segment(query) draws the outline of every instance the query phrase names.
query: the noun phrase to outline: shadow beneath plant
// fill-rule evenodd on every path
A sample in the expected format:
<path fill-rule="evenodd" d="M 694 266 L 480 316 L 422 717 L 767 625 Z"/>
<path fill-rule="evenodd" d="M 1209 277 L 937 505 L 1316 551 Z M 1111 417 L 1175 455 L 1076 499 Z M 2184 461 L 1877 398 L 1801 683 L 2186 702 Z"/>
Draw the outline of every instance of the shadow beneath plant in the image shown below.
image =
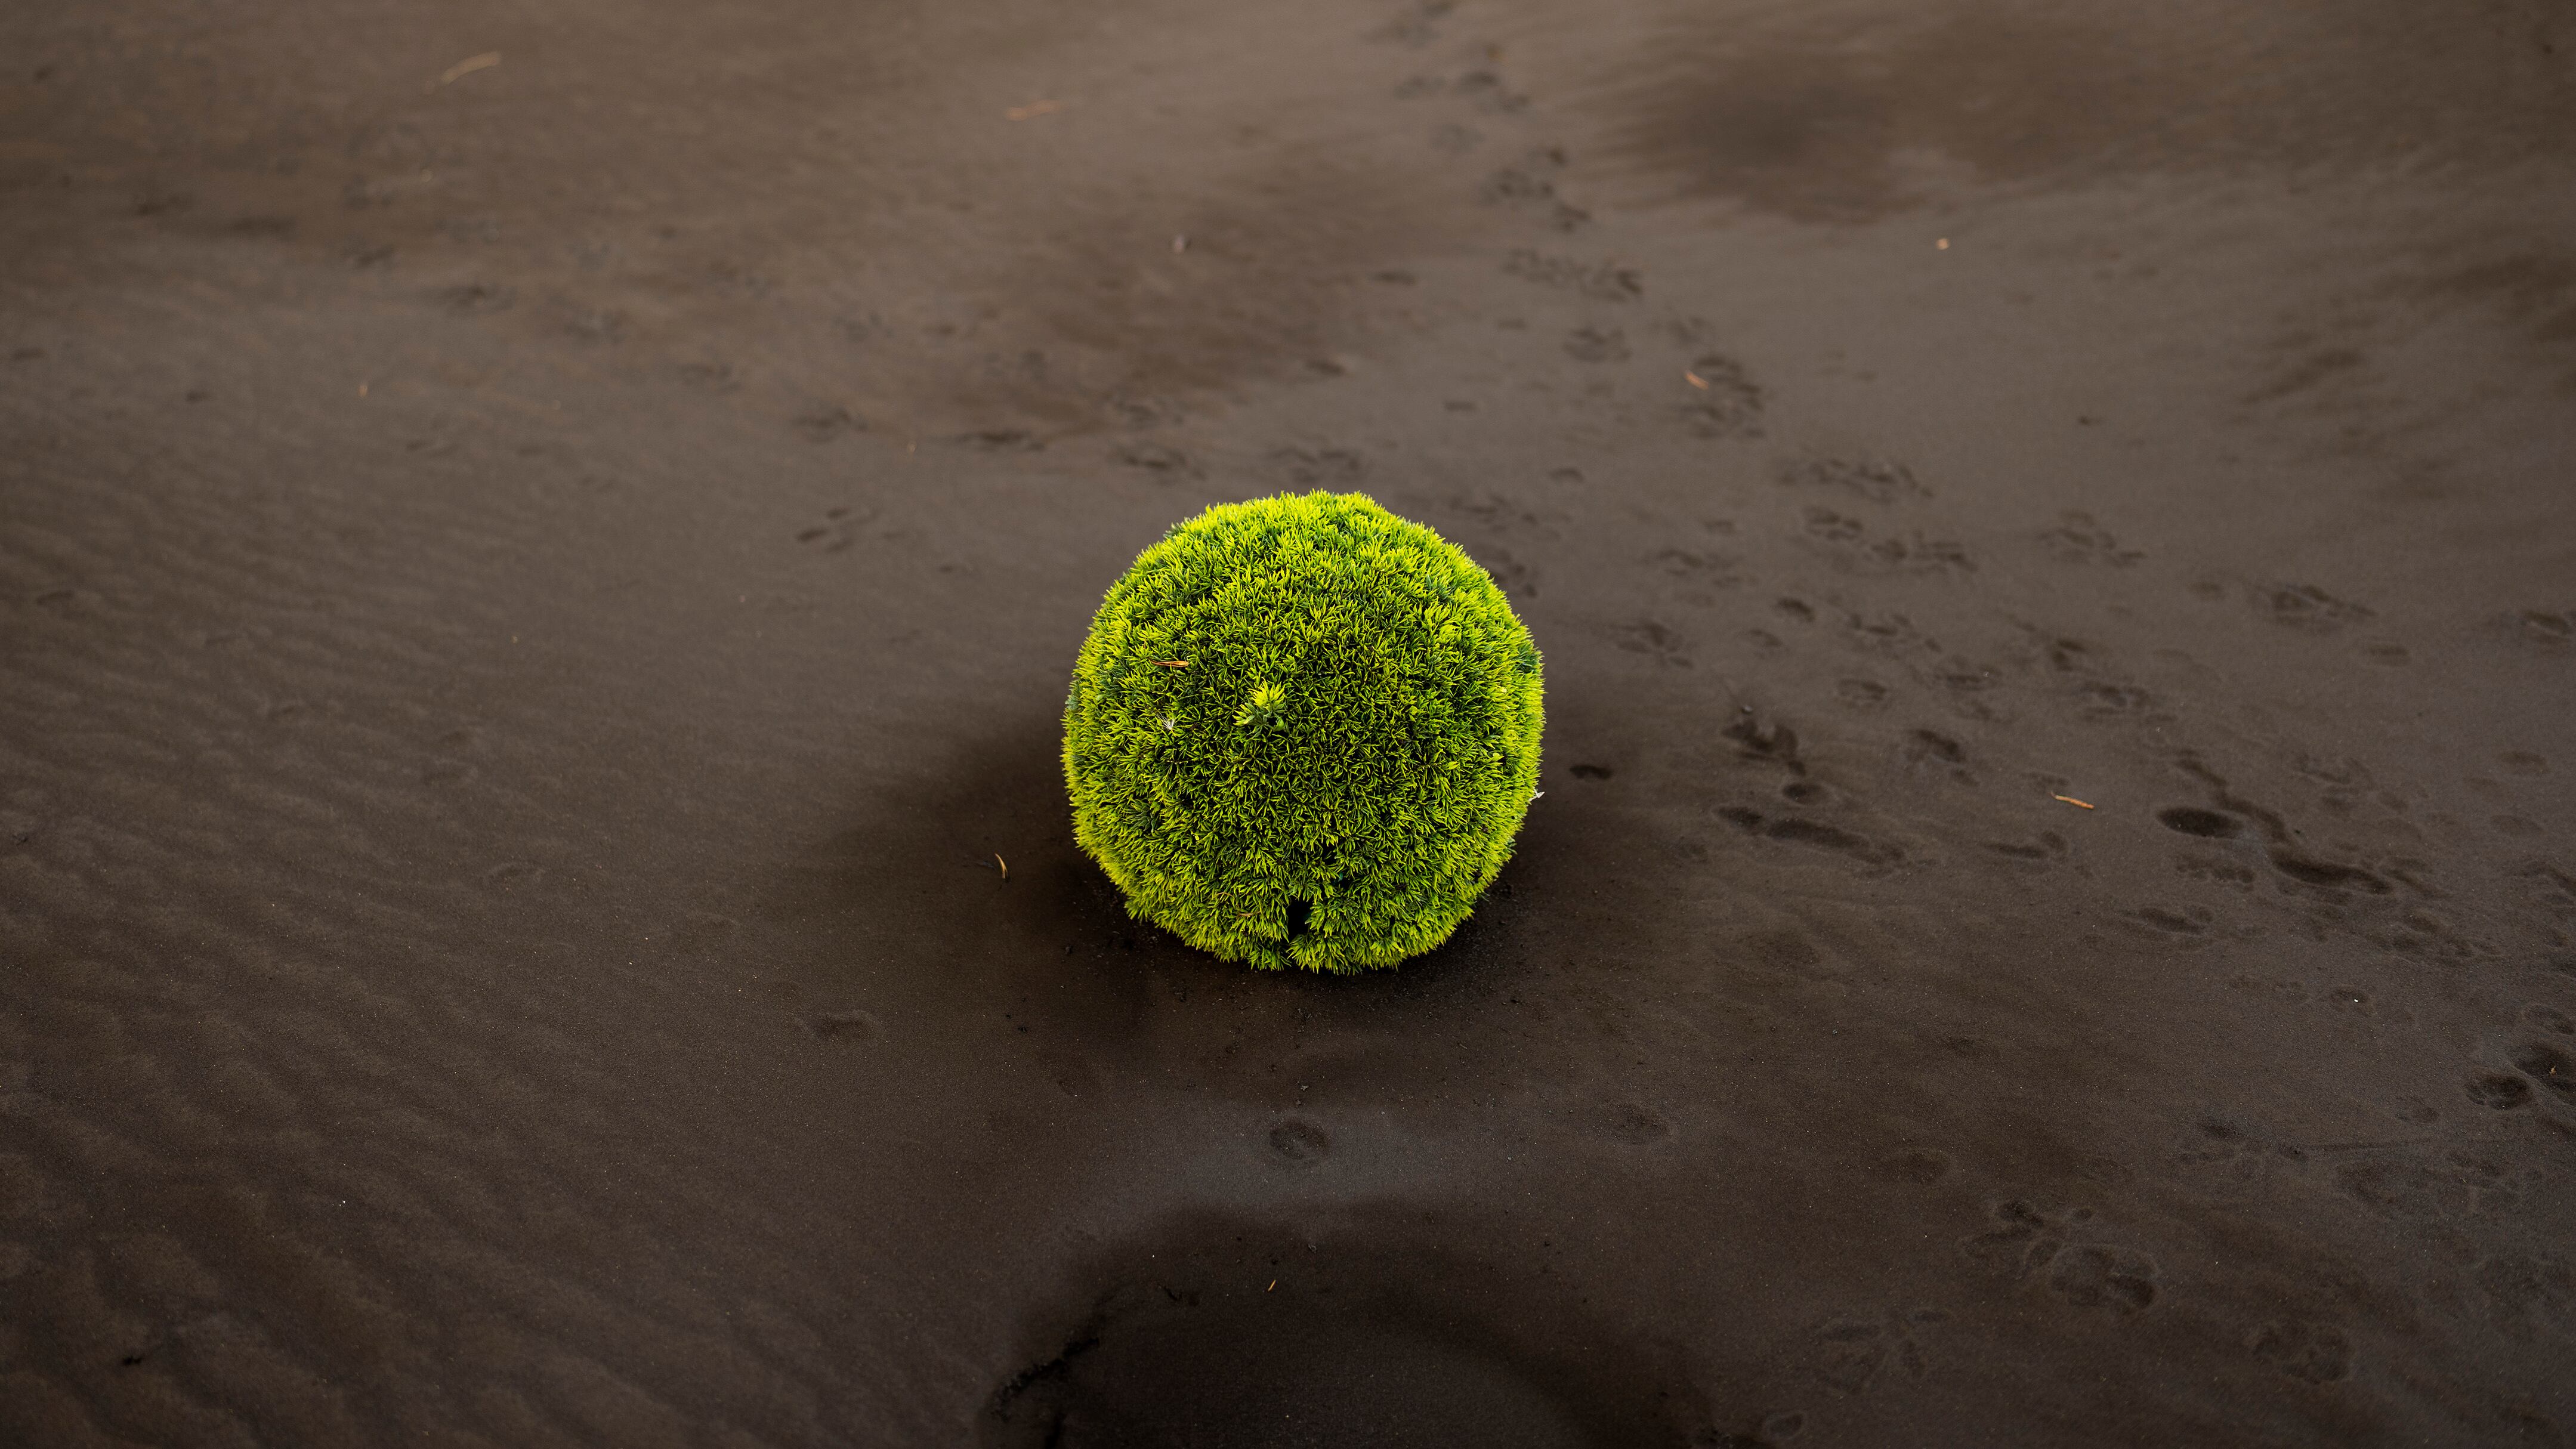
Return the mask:
<path fill-rule="evenodd" d="M 1216 1095 L 1262 1099 L 1331 1081 L 1369 1095 L 1421 1092 L 1419 1059 L 1431 1043 L 1491 1039 L 1492 1028 L 1568 969 L 1534 946 L 1531 923 L 1544 917 L 1522 879 L 1551 848 L 1547 829 L 1525 831 L 1522 852 L 1448 943 L 1395 969 L 1348 976 L 1259 971 L 1219 960 L 1126 913 L 1119 891 L 1073 841 L 1054 718 L 1033 716 L 962 738 L 927 771 L 852 786 L 836 832 L 790 849 L 758 885 L 756 910 L 780 936 L 833 950 L 796 952 L 856 978 L 842 983 L 867 1000 L 921 1022 L 983 1020 L 1007 1012 L 1017 1031 L 1079 1058 L 1075 1074 L 1109 1079 L 1143 1074 Z M 1545 1054 L 1478 1050 L 1472 1063 L 1442 1074 L 1462 1093 L 1488 1092 L 1550 1068 Z"/>

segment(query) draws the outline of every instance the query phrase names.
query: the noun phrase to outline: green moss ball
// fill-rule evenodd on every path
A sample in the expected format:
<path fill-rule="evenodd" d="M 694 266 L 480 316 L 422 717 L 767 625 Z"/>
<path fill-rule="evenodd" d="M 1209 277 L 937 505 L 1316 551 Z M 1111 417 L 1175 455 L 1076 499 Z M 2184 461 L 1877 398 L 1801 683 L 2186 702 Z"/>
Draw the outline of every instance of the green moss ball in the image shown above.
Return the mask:
<path fill-rule="evenodd" d="M 1542 720 L 1540 655 L 1499 587 L 1458 548 L 1360 495 L 1317 492 L 1214 507 L 1174 527 L 1111 587 L 1079 655 L 1067 704 L 1064 756 L 1078 842 L 1124 892 L 1131 913 L 1223 958 L 1261 967 L 1344 972 L 1391 966 L 1448 938 L 1504 863 L 1536 788 Z"/>

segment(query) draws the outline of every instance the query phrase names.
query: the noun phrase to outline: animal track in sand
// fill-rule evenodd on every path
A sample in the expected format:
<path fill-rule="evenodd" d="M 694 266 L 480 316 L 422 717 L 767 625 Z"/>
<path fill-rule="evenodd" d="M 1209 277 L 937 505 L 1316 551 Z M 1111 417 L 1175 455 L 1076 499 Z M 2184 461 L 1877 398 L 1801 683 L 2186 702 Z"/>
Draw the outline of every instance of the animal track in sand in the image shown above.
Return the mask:
<path fill-rule="evenodd" d="M 2383 1216 L 2398 1220 L 2435 1221 L 2485 1217 L 2509 1209 L 2520 1200 L 2521 1187 L 2497 1165 L 2466 1151 L 2453 1151 L 2436 1163 L 2408 1153 L 2395 1153 L 2349 1164 L 2336 1172 L 2337 1185 L 2346 1195 Z M 2513 1082 L 2527 1099 L 2529 1088 L 2520 1078 L 2494 1073 L 2500 1080 Z"/>
<path fill-rule="evenodd" d="M 806 1025 L 815 1036 L 823 1041 L 847 1044 L 857 1044 L 875 1040 L 882 1032 L 877 1018 L 863 1011 L 846 1011 L 814 1015 L 806 1019 Z"/>
<path fill-rule="evenodd" d="M 2061 560 L 2073 563 L 2128 567 L 2144 559 L 2142 551 L 2121 548 L 2114 536 L 2102 528 L 2088 512 L 2069 511 L 2061 513 L 2058 527 L 2041 532 L 2039 537 Z"/>
<path fill-rule="evenodd" d="M 1682 409 L 1685 422 L 1695 436 L 1710 439 L 1757 439 L 1763 436 L 1764 391 L 1740 362 L 1719 354 L 1702 354 L 1689 365 L 1689 379 L 1696 398 Z"/>
<path fill-rule="evenodd" d="M 1797 817 L 1771 818 L 1747 807 L 1725 807 L 1716 814 L 1746 834 L 1773 841 L 1808 846 L 1842 854 L 1867 865 L 1884 866 L 1903 861 L 1903 848 L 1888 843 L 1876 842 L 1855 833 L 1817 821 Z"/>
<path fill-rule="evenodd" d="M 2576 1059 L 2553 1045 L 2534 1041 L 2525 1043 L 2512 1057 L 2512 1064 L 2535 1085 L 2552 1093 L 2563 1101 L 2576 1105 Z"/>
<path fill-rule="evenodd" d="M 2258 877 L 2250 866 L 2221 857 L 2194 853 L 2186 853 L 2175 856 L 2174 871 L 2185 879 L 2213 882 L 2240 890 L 2250 889 Z"/>
<path fill-rule="evenodd" d="M 845 407 L 822 405 L 803 411 L 792 420 L 793 430 L 810 442 L 821 444 L 849 434 L 866 431 L 866 423 Z"/>
<path fill-rule="evenodd" d="M 1553 507 L 1535 506 L 1493 490 L 1457 494 L 1446 501 L 1451 509 L 1488 529 L 1500 532 L 1515 532 L 1528 529 L 1546 529 L 1570 521 L 1571 515 Z"/>
<path fill-rule="evenodd" d="M 1574 232 L 1590 222 L 1590 212 L 1567 203 L 1558 193 L 1555 179 L 1565 169 L 1566 155 L 1559 147 L 1544 146 L 1532 149 L 1519 163 L 1492 171 L 1478 191 L 1479 199 L 1489 205 L 1513 207 L 1534 211 L 1554 230 Z"/>
<path fill-rule="evenodd" d="M 1647 656 L 1660 666 L 1671 668 L 1691 668 L 1692 661 L 1681 649 L 1681 639 L 1659 621 L 1645 620 L 1632 624 L 1616 626 L 1610 630 L 1612 642 L 1622 651 Z"/>
<path fill-rule="evenodd" d="M 2152 1305 L 2157 1296 L 2157 1265 L 2151 1257 L 2131 1250 L 2091 1244 L 2070 1248 L 2059 1254 L 2047 1273 L 2049 1289 L 2071 1304 L 2082 1307 L 2104 1306 L 2123 1314 L 2134 1314 Z"/>
<path fill-rule="evenodd" d="M 2284 584 L 2252 587 L 2250 593 L 2257 610 L 2276 623 L 2314 633 L 2326 634 L 2375 617 L 2374 610 L 2336 597 L 2313 585 Z"/>
<path fill-rule="evenodd" d="M 1273 1127 L 1266 1137 L 1267 1149 L 1274 1159 L 1293 1167 L 1310 1167 L 1322 1161 L 1330 1152 L 1330 1139 L 1321 1129 L 1303 1120 L 1291 1118 Z"/>
<path fill-rule="evenodd" d="M 1123 444 L 1111 452 L 1112 461 L 1123 467 L 1144 471 L 1166 479 L 1202 477 L 1202 471 L 1188 455 L 1167 445 L 1147 442 Z"/>
<path fill-rule="evenodd" d="M 2471 1075 L 2464 1083 L 2463 1092 L 2474 1104 L 2494 1110 L 2509 1110 L 2526 1104 L 2531 1098 L 2531 1086 L 2520 1077 L 2501 1072 L 2482 1072 Z"/>
<path fill-rule="evenodd" d="M 836 553 L 846 551 L 854 545 L 858 531 L 868 519 L 854 516 L 852 508 L 845 506 L 826 510 L 823 522 L 801 530 L 796 536 L 796 541 L 824 553 Z"/>
<path fill-rule="evenodd" d="M 1044 440 L 1023 429 L 1009 428 L 991 428 L 953 435 L 948 441 L 953 445 L 984 453 L 1025 453 L 1041 451 L 1046 447 Z"/>
<path fill-rule="evenodd" d="M 482 880 L 485 885 L 506 893 L 529 888 L 541 883 L 546 873 L 542 867 L 523 861 L 506 861 L 486 869 L 482 874 Z"/>
<path fill-rule="evenodd" d="M 2068 843 L 2065 837 L 2055 831 L 2042 832 L 2034 843 L 1992 841 L 1984 843 L 1987 850 L 2011 859 L 2041 863 L 2063 858 L 2068 852 Z"/>
<path fill-rule="evenodd" d="M 1836 697 L 1845 707 L 1859 711 L 1872 711 L 1883 708 L 1890 694 L 1887 687 L 1874 681 L 1848 678 L 1836 681 Z M 1806 607 L 1794 600 L 1783 600 L 1783 605 L 1796 604 L 1802 609 Z"/>
<path fill-rule="evenodd" d="M 2106 1307 L 2125 1317 L 2144 1310 L 2156 1300 L 2158 1265 L 2144 1252 L 2100 1243 L 2072 1241 L 2093 1218 L 2088 1208 L 2043 1212 L 2028 1201 L 2016 1199 L 1994 1205 L 1994 1227 L 1961 1241 L 1969 1257 L 2007 1266 L 2017 1279 L 2038 1278 L 2061 1299 L 2077 1307 Z"/>
<path fill-rule="evenodd" d="M 2254 1355 L 2294 1379 L 2318 1386 L 2349 1378 L 2352 1352 L 2348 1337 L 2336 1327 L 2299 1321 L 2275 1321 L 2262 1324 L 2248 1334 L 2245 1345 Z"/>
<path fill-rule="evenodd" d="M 2240 823 L 2235 817 L 2216 811 L 2191 806 L 2177 806 L 2158 811 L 2156 817 L 2159 823 L 2176 832 L 2203 838 L 2220 839 L 2232 838 L 2239 833 Z"/>
<path fill-rule="evenodd" d="M 1732 588 L 1741 582 L 1734 570 L 1739 561 L 1726 555 L 1697 553 L 1676 548 L 1664 548 L 1645 560 L 1667 576 L 1687 582 L 1713 588 Z M 1714 604 L 1713 596 L 1695 596 L 1684 594 L 1685 602 Z"/>
<path fill-rule="evenodd" d="M 2387 895 L 2392 889 L 2386 880 L 2368 870 L 2300 857 L 2284 851 L 2276 851 L 2269 857 L 2274 869 L 2283 875 L 2306 886 L 2335 891 L 2358 889 L 2373 895 Z"/>
<path fill-rule="evenodd" d="M 2154 906 L 2144 906 L 2130 912 L 2131 917 L 2157 933 L 2170 936 L 2200 936 L 2209 929 L 2214 915 L 2205 907 L 2186 906 L 2177 911 Z"/>
<path fill-rule="evenodd" d="M 558 302 L 548 308 L 555 330 L 561 335 L 583 344 L 597 346 L 615 346 L 621 343 L 625 334 L 628 318 L 619 310 L 586 308 L 572 302 Z"/>
<path fill-rule="evenodd" d="M 508 310 L 515 302 L 515 289 L 505 286 L 477 283 L 469 283 L 441 289 L 433 298 L 444 311 L 456 316 L 476 316 L 489 315 Z"/>
<path fill-rule="evenodd" d="M 1395 18 L 1366 37 L 1373 42 L 1400 44 L 1410 48 L 1426 47 L 1440 36 L 1437 23 L 1454 9 L 1454 0 L 1415 0 L 1400 11 Z"/>
<path fill-rule="evenodd" d="M 1833 489 L 1848 492 L 1874 504 L 1889 505 L 1902 499 L 1930 497 L 1930 493 L 1903 464 L 1887 461 L 1860 461 L 1831 458 L 1786 460 L 1775 469 L 1775 480 L 1783 486 Z"/>
<path fill-rule="evenodd" d="M 1584 327 L 1570 333 L 1562 347 L 1566 354 L 1578 361 L 1597 364 L 1626 361 L 1631 354 L 1621 329 Z"/>
<path fill-rule="evenodd" d="M 1920 654 L 1940 654 L 1940 642 L 1915 625 L 1907 615 L 1891 612 L 1868 615 L 1846 612 L 1840 621 L 1854 646 L 1892 657 L 1902 658 Z M 1942 683 L 1954 685 L 1954 677 L 1944 676 Z"/>
<path fill-rule="evenodd" d="M 1553 288 L 1574 292 L 1592 300 L 1618 302 L 1635 301 L 1645 290 L 1642 271 L 1606 262 L 1586 263 L 1573 258 L 1520 249 L 1508 253 L 1502 268 L 1506 275 Z"/>
<path fill-rule="evenodd" d="M 1140 432 L 1179 423 L 1189 416 L 1189 410 L 1179 401 L 1169 397 L 1148 394 L 1140 396 L 1121 396 L 1111 399 L 1105 406 L 1104 411 L 1122 427 L 1131 432 Z"/>
<path fill-rule="evenodd" d="M 2471 1276 L 2499 1317 L 2530 1337 L 2533 1329 L 2576 1329 L 2576 1269 L 2555 1254 L 2505 1253 L 2479 1263 Z"/>
<path fill-rule="evenodd" d="M 95 612 L 102 601 L 94 594 L 86 590 L 68 587 L 62 587 L 42 591 L 32 596 L 29 602 L 36 607 L 58 616 L 72 616 Z"/>
<path fill-rule="evenodd" d="M 1803 529 L 1809 536 L 1831 543 L 1846 543 L 1858 540 L 1865 531 L 1861 521 L 1825 507 L 1809 506 L 1802 511 Z"/>
<path fill-rule="evenodd" d="M 703 360 L 680 364 L 674 371 L 679 380 L 692 387 L 720 394 L 730 393 L 738 389 L 740 380 L 734 367 L 720 360 Z"/>
<path fill-rule="evenodd" d="M 1875 1319 L 1837 1318 L 1816 1329 L 1819 1356 L 1816 1373 L 1828 1386 L 1846 1395 L 1866 1394 L 1892 1371 L 1918 1381 L 1926 1375 L 1926 1362 L 1914 1330 L 1947 1322 L 1949 1314 L 1929 1307 L 1890 1312 Z"/>
<path fill-rule="evenodd" d="M 2508 621 L 2514 633 L 2524 641 L 2553 649 L 2566 647 L 2576 636 L 2576 611 L 2558 612 L 2537 609 L 2523 611 Z"/>
<path fill-rule="evenodd" d="M 2076 692 L 2079 717 L 2096 721 L 2144 715 L 2155 705 L 2155 697 L 2143 688 L 2090 679 L 2080 685 Z"/>
<path fill-rule="evenodd" d="M 1496 583 L 1506 594 L 1526 599 L 1535 599 L 1539 593 L 1534 570 L 1514 557 L 1509 551 L 1499 546 L 1488 544 L 1477 549 L 1477 556 Z"/>
<path fill-rule="evenodd" d="M 2337 1155 L 2374 1148 L 2374 1144 L 2348 1143 L 2312 1147 L 2279 1140 L 2216 1115 L 2199 1118 L 2188 1145 L 2174 1155 L 2174 1163 L 2204 1180 L 2215 1177 L 2245 1189 L 2271 1180 L 2277 1173 L 2303 1173 L 2315 1154 Z"/>
<path fill-rule="evenodd" d="M 1448 86 L 1451 96 L 1468 101 L 1478 111 L 1495 115 L 1510 115 L 1526 109 L 1529 103 L 1526 96 L 1509 89 L 1494 72 L 1477 69 L 1461 75 Z"/>
<path fill-rule="evenodd" d="M 1593 1130 L 1609 1140 L 1628 1146 L 1646 1146 L 1672 1136 L 1672 1129 L 1666 1118 L 1636 1103 L 1617 1103 L 1597 1110 L 1591 1114 Z"/>
<path fill-rule="evenodd" d="M 1750 761 L 1762 761 L 1782 766 L 1797 774 L 1806 774 L 1806 767 L 1800 757 L 1798 736 L 1794 729 L 1775 719 L 1765 720 L 1747 706 L 1740 709 L 1736 719 L 1722 732 L 1722 736 L 1738 743 L 1738 758 Z"/>
<path fill-rule="evenodd" d="M 1269 456 L 1272 466 L 1285 474 L 1290 482 L 1303 486 L 1330 485 L 1337 486 L 1355 483 L 1365 476 L 1368 470 L 1366 459 L 1359 453 L 1348 449 L 1327 447 L 1319 449 L 1285 448 L 1276 450 Z"/>
<path fill-rule="evenodd" d="M 1433 128 L 1429 135 L 1429 143 L 1432 149 L 1453 157 L 1464 156 L 1481 145 L 1484 139 L 1483 133 L 1470 126 L 1453 123 L 1444 123 Z"/>

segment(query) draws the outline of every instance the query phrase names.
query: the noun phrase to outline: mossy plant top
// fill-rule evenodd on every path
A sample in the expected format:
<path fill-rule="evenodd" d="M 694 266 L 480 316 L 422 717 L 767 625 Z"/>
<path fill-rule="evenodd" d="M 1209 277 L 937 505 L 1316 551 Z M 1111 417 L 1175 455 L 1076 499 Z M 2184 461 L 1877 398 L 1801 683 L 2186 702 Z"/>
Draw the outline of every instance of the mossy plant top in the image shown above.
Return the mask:
<path fill-rule="evenodd" d="M 1174 527 L 1111 587 L 1082 648 L 1068 699 L 1064 755 L 1078 841 L 1124 892 L 1131 912 L 1226 960 L 1336 972 L 1391 966 L 1447 939 L 1503 865 L 1536 788 L 1542 720 L 1540 655 L 1499 587 L 1457 547 L 1360 495 L 1317 492 L 1215 507 Z"/>

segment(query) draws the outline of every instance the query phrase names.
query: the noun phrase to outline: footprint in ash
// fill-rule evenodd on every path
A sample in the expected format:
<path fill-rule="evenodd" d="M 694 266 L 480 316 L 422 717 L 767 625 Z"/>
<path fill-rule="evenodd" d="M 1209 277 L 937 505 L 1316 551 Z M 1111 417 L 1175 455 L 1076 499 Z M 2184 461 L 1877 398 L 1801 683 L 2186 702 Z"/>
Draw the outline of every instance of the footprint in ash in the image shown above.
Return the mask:
<path fill-rule="evenodd" d="M 2530 1085 L 2520 1077 L 2500 1072 L 2478 1072 L 2468 1077 L 2463 1085 L 2464 1094 L 2476 1105 L 2498 1111 L 2509 1110 L 2528 1104 L 2532 1095 Z"/>
<path fill-rule="evenodd" d="M 2512 1065 L 2534 1086 L 2571 1105 L 2576 1105 L 2576 1057 L 2551 1044 L 2535 1040 L 2524 1043 L 2512 1056 Z"/>
<path fill-rule="evenodd" d="M 2132 1249 L 2078 1238 L 2086 1235 L 2093 1216 L 2089 1209 L 2075 1208 L 2054 1212 L 2044 1211 L 2025 1200 L 2009 1200 L 1993 1208 L 1995 1226 L 1962 1242 L 1969 1257 L 2010 1267 L 2015 1279 L 2042 1281 L 2055 1296 L 2076 1307 L 2108 1309 L 2125 1318 L 2149 1308 L 2158 1297 L 2158 1265 L 2150 1255 Z"/>
<path fill-rule="evenodd" d="M 976 1430 L 986 1446 L 1147 1449 L 1193 1445 L 1475 1444 L 1480 1449 L 1601 1449 L 1718 1443 L 1714 1424 L 1751 1422 L 1760 1410 L 1707 1404 L 1693 1359 L 1678 1345 L 1629 1340 L 1588 1313 L 1575 1286 L 1541 1270 L 1500 1222 L 1458 1221 L 1417 1202 L 1340 1211 L 1310 1223 L 1204 1210 L 1158 1224 L 1135 1239 L 1101 1250 L 1029 1313 L 1018 1363 L 998 1372 Z"/>
<path fill-rule="evenodd" d="M 812 1015 L 806 1019 L 807 1028 L 821 1041 L 847 1045 L 861 1044 L 877 1039 L 883 1030 L 877 1018 L 864 1011 L 850 1010 Z"/>
<path fill-rule="evenodd" d="M 2294 1320 L 2265 1322 L 2250 1332 L 2245 1344 L 2252 1353 L 2292 1379 L 2318 1386 L 2349 1378 L 2353 1351 L 2346 1333 L 2332 1326 Z"/>
<path fill-rule="evenodd" d="M 2158 811 L 2156 818 L 2166 829 L 2200 838 L 2221 839 L 2233 838 L 2240 833 L 2241 823 L 2235 817 L 2216 811 L 2192 806 L 2177 806 Z"/>
<path fill-rule="evenodd" d="M 1840 1318 L 1829 1321 L 1816 1332 L 1821 1354 L 1816 1373 L 1832 1388 L 1845 1395 L 1865 1394 L 1893 1373 L 1919 1380 L 1926 1376 L 1927 1366 L 1916 1330 L 1947 1322 L 1949 1315 L 1941 1310 L 1920 1307 L 1900 1312 L 1891 1311 L 1874 1318 Z"/>
<path fill-rule="evenodd" d="M 1266 1136 L 1266 1153 L 1272 1161 L 1292 1168 L 1303 1169 L 1315 1167 L 1330 1154 L 1330 1139 L 1322 1129 L 1307 1121 L 1291 1117 L 1274 1126 Z"/>
<path fill-rule="evenodd" d="M 797 542 L 824 553 L 845 552 L 855 544 L 860 529 L 870 520 L 849 506 L 842 506 L 828 509 L 820 522 L 799 531 L 796 536 Z"/>
<path fill-rule="evenodd" d="M 1674 1132 L 1669 1121 L 1660 1114 L 1638 1103 L 1622 1101 L 1595 1105 L 1584 1110 L 1580 1119 L 1586 1130 L 1603 1139 L 1627 1147 L 1645 1147 L 1667 1140 Z"/>
<path fill-rule="evenodd" d="M 1623 651 L 1648 657 L 1659 666 L 1671 668 L 1691 668 L 1692 663 L 1680 637 L 1659 621 L 1648 619 L 1632 624 L 1613 627 L 1609 634 L 1615 647 Z"/>
<path fill-rule="evenodd" d="M 1754 440 L 1764 436 L 1763 419 L 1767 392 L 1739 361 L 1714 352 L 1694 358 L 1684 377 L 1693 393 L 1682 410 L 1685 423 L 1692 435 L 1705 439 Z"/>
<path fill-rule="evenodd" d="M 1930 493 L 1904 464 L 1883 460 L 1851 460 L 1827 457 L 1786 460 L 1775 469 L 1774 477 L 1784 487 L 1817 488 L 1846 493 L 1875 504 L 1888 505 L 1902 500 L 1930 497 Z"/>
<path fill-rule="evenodd" d="M 530 862 L 513 860 L 500 863 L 486 869 L 481 876 L 482 882 L 488 887 L 504 893 L 510 893 L 534 888 L 544 880 L 546 873 L 543 868 Z"/>
<path fill-rule="evenodd" d="M 2106 1307 L 2124 1315 L 2133 1314 L 2151 1306 L 2157 1295 L 2155 1260 L 2132 1250 L 2091 1243 L 2064 1250 L 2047 1272 L 2049 1288 L 2068 1303 L 2081 1307 Z"/>
<path fill-rule="evenodd" d="M 1622 329 L 1585 327 L 1570 333 L 1564 344 L 1564 351 L 1578 361 L 1589 363 L 1604 363 L 1624 361 L 1630 357 L 1630 351 Z"/>

